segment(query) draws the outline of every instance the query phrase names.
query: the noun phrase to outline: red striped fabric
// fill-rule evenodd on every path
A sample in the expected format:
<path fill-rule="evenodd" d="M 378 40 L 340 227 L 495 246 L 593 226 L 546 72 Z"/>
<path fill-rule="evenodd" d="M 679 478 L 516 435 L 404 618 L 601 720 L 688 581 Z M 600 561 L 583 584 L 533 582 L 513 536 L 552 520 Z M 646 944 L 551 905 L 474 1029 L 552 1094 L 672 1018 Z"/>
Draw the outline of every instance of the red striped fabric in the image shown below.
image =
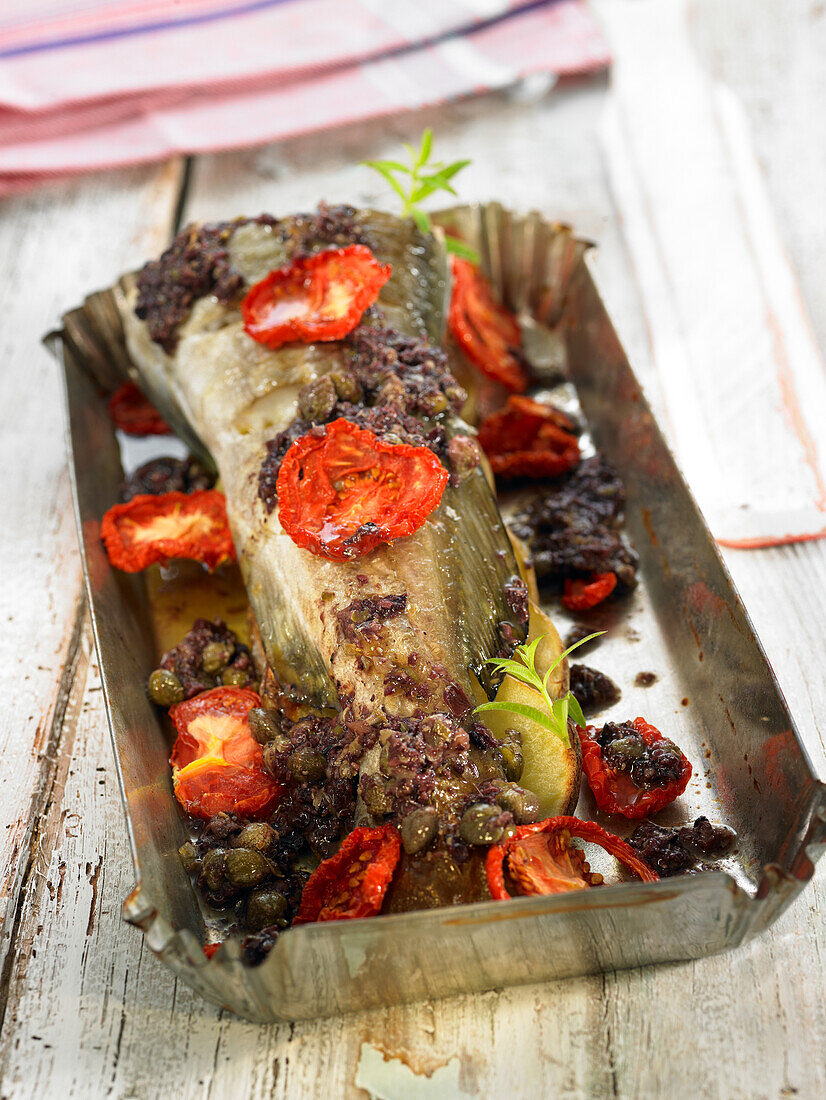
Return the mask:
<path fill-rule="evenodd" d="M 240 0 L 221 3 L 197 0 L 162 5 L 156 0 L 133 0 L 120 4 L 73 0 L 70 7 L 54 5 L 52 17 L 35 30 L 4 8 L 0 23 L 0 119 L 0 193 L 8 193 L 44 178 L 155 160 L 177 153 L 202 153 L 258 145 L 302 133 L 433 104 L 508 85 L 531 73 L 571 74 L 601 69 L 610 61 L 606 44 L 591 14 L 579 0 L 558 0 L 537 4 L 520 0 L 385 0 L 261 0 L 254 10 Z M 81 31 L 97 40 L 58 45 L 56 35 L 77 38 Z M 177 25 L 158 29 L 151 23 L 165 13 Z M 263 20 L 269 28 L 267 40 L 262 37 Z"/>

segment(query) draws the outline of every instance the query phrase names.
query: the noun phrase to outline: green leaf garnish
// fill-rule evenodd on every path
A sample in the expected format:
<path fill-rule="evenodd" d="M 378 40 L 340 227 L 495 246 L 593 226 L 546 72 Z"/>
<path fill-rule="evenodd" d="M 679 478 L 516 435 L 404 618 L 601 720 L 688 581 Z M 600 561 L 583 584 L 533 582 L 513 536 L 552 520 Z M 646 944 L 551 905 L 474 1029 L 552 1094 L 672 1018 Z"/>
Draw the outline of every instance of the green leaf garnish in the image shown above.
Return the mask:
<path fill-rule="evenodd" d="M 402 204 L 401 216 L 413 218 L 421 233 L 427 233 L 432 229 L 430 216 L 418 205 L 435 192 L 444 191 L 456 196 L 456 192 L 450 181 L 458 173 L 469 164 L 469 160 L 461 160 L 448 164 L 430 161 L 433 138 L 431 128 L 424 131 L 418 150 L 409 144 L 405 143 L 410 159 L 408 166 L 396 160 L 366 161 L 360 162 L 379 173 L 399 197 Z M 477 264 L 481 261 L 478 252 L 459 239 L 446 234 L 445 241 L 447 251 Z"/>
<path fill-rule="evenodd" d="M 567 724 L 569 716 L 578 725 L 585 726 L 585 720 L 578 702 L 570 691 L 560 699 L 552 700 L 548 690 L 548 683 L 553 672 L 572 651 L 601 635 L 604 631 L 590 634 L 564 650 L 542 676 L 537 670 L 535 664 L 537 647 L 546 635 L 539 636 L 533 642 L 515 647 L 513 658 L 491 658 L 486 662 L 506 674 L 535 689 L 540 695 L 547 708 L 547 712 L 527 704 L 493 701 L 475 707 L 474 714 L 489 711 L 507 711 L 529 718 L 547 729 L 565 743 L 569 743 Z"/>

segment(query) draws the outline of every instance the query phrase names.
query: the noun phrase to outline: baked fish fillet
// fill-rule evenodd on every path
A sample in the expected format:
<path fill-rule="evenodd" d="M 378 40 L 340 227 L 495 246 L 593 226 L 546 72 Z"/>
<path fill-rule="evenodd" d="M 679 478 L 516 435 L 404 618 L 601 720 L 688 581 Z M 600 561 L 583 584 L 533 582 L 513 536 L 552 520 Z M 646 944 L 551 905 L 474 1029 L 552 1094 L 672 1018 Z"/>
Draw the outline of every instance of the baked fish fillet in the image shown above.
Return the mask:
<path fill-rule="evenodd" d="M 484 661 L 525 634 L 507 587 L 519 571 L 497 506 L 480 465 L 445 491 L 440 505 L 416 533 L 347 563 L 329 561 L 296 546 L 258 495 L 258 474 L 267 455 L 267 442 L 289 427 L 298 414 L 299 391 L 333 369 L 346 366 L 351 351 L 346 341 L 268 349 L 245 334 L 238 304 L 246 288 L 289 261 L 298 249 L 316 249 L 346 242 L 347 233 L 367 242 L 378 260 L 392 265 L 392 275 L 377 300 L 383 326 L 438 345 L 443 339 L 448 270 L 440 241 L 421 234 L 410 222 L 379 212 L 350 210 L 344 240 L 328 231 L 321 216 L 241 221 L 221 227 L 222 265 L 240 278 L 235 296 L 208 294 L 195 299 L 164 350 L 135 312 L 139 291 L 133 278 L 123 283 L 122 313 L 127 343 L 139 383 L 181 437 L 212 458 L 220 475 L 239 561 L 270 667 L 286 690 L 319 707 L 342 707 L 369 720 L 376 715 L 403 718 L 412 714 L 465 713 L 486 680 Z M 406 596 L 402 609 L 363 638 L 351 609 L 380 606 L 375 601 Z M 447 411 L 438 418 L 450 436 L 467 430 L 461 421 Z M 189 231 L 195 253 L 202 238 L 195 226 Z"/>

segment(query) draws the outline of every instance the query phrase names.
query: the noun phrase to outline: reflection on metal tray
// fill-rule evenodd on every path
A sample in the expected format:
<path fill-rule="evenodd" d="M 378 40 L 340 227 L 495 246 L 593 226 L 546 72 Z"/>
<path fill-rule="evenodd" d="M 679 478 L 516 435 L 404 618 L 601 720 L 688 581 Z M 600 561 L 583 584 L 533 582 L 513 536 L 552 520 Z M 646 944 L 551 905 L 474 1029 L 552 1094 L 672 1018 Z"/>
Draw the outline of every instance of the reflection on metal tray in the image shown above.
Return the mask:
<path fill-rule="evenodd" d="M 552 363 L 562 348 L 595 442 L 622 475 L 627 489 L 627 530 L 640 556 L 642 582 L 633 594 L 594 613 L 595 628 L 608 630 L 595 660 L 623 689 L 623 699 L 606 717 L 651 716 L 679 743 L 696 767 L 685 796 L 664 815 L 666 822 L 691 820 L 699 812 L 734 827 L 739 845 L 720 870 L 648 884 L 629 882 L 603 889 L 300 927 L 286 932 L 258 969 L 243 965 L 237 944 L 228 943 L 209 961 L 203 954 L 204 917 L 176 850 L 187 834 L 170 787 L 167 739 L 142 685 L 156 658 L 144 578 L 112 570 L 99 539 L 100 518 L 115 499 L 123 473 L 118 443 L 102 399 L 129 371 L 116 306 L 117 288 L 90 296 L 46 341 L 64 366 L 77 513 L 97 649 L 139 884 L 124 904 L 124 917 L 144 930 L 149 947 L 202 995 L 256 1021 L 296 1019 L 655 962 L 699 957 L 736 946 L 767 927 L 806 884 L 826 839 L 826 788 L 814 773 L 767 661 L 709 533 L 665 443 L 606 314 L 588 264 L 587 246 L 566 227 L 490 205 L 447 210 L 435 220 L 479 246 L 485 268 L 509 307 L 555 332 L 547 345 Z M 656 673 L 653 687 L 635 687 L 638 672 Z M 597 817 L 586 792 L 578 812 Z M 540 327 L 531 339 L 546 340 Z"/>

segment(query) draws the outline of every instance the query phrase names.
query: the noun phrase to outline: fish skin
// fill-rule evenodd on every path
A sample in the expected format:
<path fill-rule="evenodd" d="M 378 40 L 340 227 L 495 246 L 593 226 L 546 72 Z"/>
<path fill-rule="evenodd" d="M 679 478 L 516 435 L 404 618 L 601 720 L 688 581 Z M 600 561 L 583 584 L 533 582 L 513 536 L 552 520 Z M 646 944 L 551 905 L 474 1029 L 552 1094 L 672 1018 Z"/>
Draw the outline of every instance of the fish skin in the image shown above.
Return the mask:
<path fill-rule="evenodd" d="M 346 359 L 343 343 L 286 346 L 272 352 L 244 333 L 240 312 L 212 298 L 198 299 L 179 331 L 179 345 L 172 357 L 151 341 L 145 324 L 133 314 L 137 293 L 133 282 L 125 285 L 122 311 L 127 345 L 140 383 L 176 432 L 213 459 L 220 473 L 239 561 L 269 662 L 283 684 L 316 705 L 335 706 L 346 697 L 360 713 L 369 714 L 383 706 L 391 716 L 412 713 L 412 703 L 402 695 L 384 695 L 384 676 L 394 668 L 407 668 L 412 653 L 433 682 L 431 698 L 416 705 L 429 714 L 450 709 L 443 690 L 453 682 L 474 698 L 473 676 L 499 646 L 498 623 L 511 618 L 502 585 L 518 571 L 495 500 L 480 467 L 458 486 L 446 488 L 441 504 L 416 533 L 352 562 L 330 562 L 296 546 L 280 527 L 277 510 L 269 514 L 257 494 L 257 479 L 268 441 L 296 417 L 299 389 Z M 447 269 L 444 251 L 436 237 L 421 235 L 410 221 L 365 210 L 356 219 L 369 234 L 376 257 L 394 269 L 377 302 L 391 327 L 439 343 L 443 340 Z M 382 632 L 382 644 L 361 669 L 351 648 L 343 645 L 339 617 L 355 599 L 407 593 L 407 611 Z M 291 259 L 278 235 L 270 226 L 248 224 L 236 230 L 229 248 L 233 265 L 250 284 Z M 451 430 L 468 429 L 456 420 Z"/>

